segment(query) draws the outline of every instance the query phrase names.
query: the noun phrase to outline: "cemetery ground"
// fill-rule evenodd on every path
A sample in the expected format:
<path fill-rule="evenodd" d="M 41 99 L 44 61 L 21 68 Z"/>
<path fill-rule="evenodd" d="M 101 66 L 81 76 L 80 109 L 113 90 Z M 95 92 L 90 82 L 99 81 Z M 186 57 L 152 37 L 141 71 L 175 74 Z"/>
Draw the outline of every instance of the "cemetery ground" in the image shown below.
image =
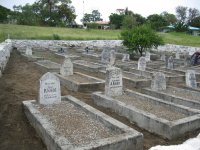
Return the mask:
<path fill-rule="evenodd" d="M 121 30 L 98 30 L 90 29 L 86 30 L 82 29 L 60 28 L 48 27 L 28 26 L 21 25 L 1 24 L 0 25 L 0 41 L 4 41 L 7 37 L 9 33 L 11 39 L 30 39 L 35 40 L 33 39 L 50 40 L 54 40 L 54 35 L 58 35 L 61 40 L 117 40 L 119 39 Z M 200 36 L 193 36 L 186 33 L 181 33 L 171 32 L 169 33 L 159 33 L 163 38 L 165 43 L 181 45 L 192 46 L 200 47 Z"/>
<path fill-rule="evenodd" d="M 38 82 L 41 77 L 45 72 L 39 69 L 31 62 L 29 62 L 20 55 L 18 51 L 12 51 L 11 57 L 5 70 L 2 77 L 0 79 L 0 91 L 5 94 L 0 95 L 0 149 L 3 150 L 12 149 L 29 150 L 34 149 L 41 150 L 46 149 L 45 145 L 42 142 L 39 137 L 29 123 L 23 111 L 22 105 L 22 101 L 26 100 L 37 99 L 38 87 Z M 101 111 L 118 120 L 132 128 L 144 134 L 144 150 L 146 150 L 153 146 L 158 145 L 164 145 L 179 144 L 190 138 L 197 136 L 198 133 L 200 133 L 200 129 L 189 133 L 184 134 L 184 136 L 174 140 L 169 140 L 165 139 L 160 136 L 151 133 L 145 130 L 140 128 L 135 124 L 130 122 L 125 118 L 116 114 L 108 109 L 95 105 L 91 97 L 91 92 L 85 93 L 69 91 L 64 87 L 62 85 L 62 95 L 71 95 L 83 101 Z M 55 57 L 51 55 L 51 60 L 60 63 L 56 55 Z M 51 54 L 47 53 L 46 57 L 49 57 Z M 94 74 L 90 74 L 91 76 Z"/>

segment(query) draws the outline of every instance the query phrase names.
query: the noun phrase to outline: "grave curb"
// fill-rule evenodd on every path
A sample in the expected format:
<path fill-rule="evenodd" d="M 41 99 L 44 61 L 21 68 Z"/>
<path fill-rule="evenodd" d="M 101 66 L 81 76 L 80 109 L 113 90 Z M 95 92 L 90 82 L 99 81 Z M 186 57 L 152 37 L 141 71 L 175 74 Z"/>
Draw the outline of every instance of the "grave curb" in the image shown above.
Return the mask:
<path fill-rule="evenodd" d="M 83 150 L 81 149 L 90 150 L 108 150 L 119 149 L 123 150 L 127 149 L 142 150 L 143 148 L 143 134 L 131 128 L 120 122 L 101 112 L 81 101 L 71 96 L 64 96 L 63 95 L 62 100 L 67 100 L 86 111 L 96 119 L 97 119 L 103 123 L 107 126 L 116 130 L 121 130 L 119 131 L 125 132 L 113 137 L 107 138 L 100 140 L 94 141 L 90 144 L 82 146 L 77 147 L 73 147 L 73 146 L 66 138 L 61 135 L 58 135 L 44 116 L 34 107 L 32 103 L 36 101 L 35 100 L 23 101 L 23 103 L 24 111 L 29 121 L 41 138 L 46 145 L 48 150 Z"/>

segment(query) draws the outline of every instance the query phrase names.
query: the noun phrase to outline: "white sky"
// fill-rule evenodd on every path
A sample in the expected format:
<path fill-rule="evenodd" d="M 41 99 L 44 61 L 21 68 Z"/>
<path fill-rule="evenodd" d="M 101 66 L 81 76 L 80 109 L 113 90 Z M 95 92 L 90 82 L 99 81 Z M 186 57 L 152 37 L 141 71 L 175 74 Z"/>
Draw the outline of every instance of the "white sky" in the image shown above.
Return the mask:
<path fill-rule="evenodd" d="M 83 16 L 83 12 L 86 13 L 91 13 L 92 10 L 97 9 L 102 15 L 102 17 L 104 21 L 108 21 L 109 20 L 108 16 L 112 13 L 116 13 L 116 9 L 125 9 L 126 7 L 135 13 L 141 14 L 142 16 L 147 17 L 148 15 L 155 14 L 155 13 L 159 14 L 164 11 L 175 14 L 175 8 L 180 5 L 183 6 L 191 7 L 192 8 L 196 8 L 200 10 L 200 0 L 72 0 L 72 4 L 75 8 L 77 17 L 76 21 L 80 24 L 80 20 Z M 11 9 L 13 5 L 24 5 L 27 3 L 33 4 L 36 0 L 0 0 L 0 5 L 4 6 Z M 83 1 L 84 1 L 84 5 L 83 6 Z"/>

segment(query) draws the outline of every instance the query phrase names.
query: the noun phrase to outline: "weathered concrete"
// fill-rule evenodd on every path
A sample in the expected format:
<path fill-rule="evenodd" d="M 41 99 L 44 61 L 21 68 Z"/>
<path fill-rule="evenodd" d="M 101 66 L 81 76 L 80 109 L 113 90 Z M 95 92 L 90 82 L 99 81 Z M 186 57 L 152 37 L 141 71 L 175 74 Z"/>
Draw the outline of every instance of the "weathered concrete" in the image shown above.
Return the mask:
<path fill-rule="evenodd" d="M 189 99 L 191 100 L 189 100 L 183 97 L 176 96 L 166 93 L 163 91 L 153 91 L 153 90 L 148 88 L 144 88 L 143 90 L 142 88 L 142 93 L 152 96 L 157 98 L 162 99 L 166 101 L 167 101 L 178 104 L 192 108 L 197 109 L 199 109 L 200 111 L 200 100 L 199 102 L 194 100 Z M 183 89 L 181 89 L 187 93 L 187 92 L 194 93 L 198 93 L 190 90 Z M 174 87 L 169 86 L 166 88 L 176 89 L 178 88 L 174 88 Z"/>
<path fill-rule="evenodd" d="M 79 150 L 83 149 L 92 150 L 111 150 L 115 149 L 122 150 L 128 150 L 132 149 L 137 150 L 142 150 L 143 148 L 143 135 L 135 130 L 127 126 L 112 118 L 101 112 L 71 96 L 66 96 L 61 98 L 63 99 L 61 100 L 68 101 L 81 109 L 82 109 L 92 117 L 98 120 L 104 124 L 104 125 L 113 130 L 116 130 L 121 131 L 121 135 L 119 132 L 119 135 L 104 139 L 100 139 L 89 144 L 76 147 L 69 142 L 69 140 L 55 132 L 55 131 L 50 122 L 35 108 L 33 104 L 35 101 L 23 101 L 24 111 L 28 119 L 31 124 L 36 130 L 37 132 L 44 142 L 49 150 Z"/>
<path fill-rule="evenodd" d="M 83 74 L 78 72 L 74 72 L 74 75 L 79 75 L 84 81 L 84 77 L 86 80 L 90 80 L 90 82 L 85 81 L 84 83 L 80 83 L 80 82 L 75 80 L 75 79 L 70 78 L 70 76 L 66 77 L 62 76 L 59 74 L 55 73 L 55 74 L 60 80 L 62 85 L 66 86 L 69 90 L 76 91 L 85 92 L 92 91 L 96 91 L 103 90 L 105 83 L 105 81 L 88 75 Z"/>
<path fill-rule="evenodd" d="M 165 137 L 169 139 L 173 139 L 179 137 L 185 133 L 189 131 L 191 131 L 200 128 L 199 123 L 200 125 L 200 116 L 199 111 L 195 110 L 190 110 L 190 108 L 185 107 L 168 102 L 165 102 L 162 100 L 155 98 L 139 93 L 128 90 L 127 91 L 132 97 L 136 97 L 143 100 L 148 101 L 155 103 L 155 105 L 161 105 L 169 109 L 169 110 L 173 110 L 181 113 L 188 114 L 189 116 L 185 118 L 173 121 L 169 121 L 165 119 L 157 117 L 155 115 L 145 111 L 138 109 L 135 107 L 116 100 L 110 97 L 105 96 L 105 95 L 100 92 L 96 92 L 92 94 L 92 97 L 96 105 L 102 106 L 106 108 L 109 108 L 121 115 L 127 118 L 131 121 L 135 123 L 140 127 L 145 129 L 149 131 Z"/>
<path fill-rule="evenodd" d="M 35 67 L 36 65 L 38 69 L 46 72 L 55 72 L 59 73 L 60 71 L 60 69 L 61 65 L 57 63 L 47 60 L 42 60 L 40 61 L 34 62 L 35 65 L 36 63 Z"/>

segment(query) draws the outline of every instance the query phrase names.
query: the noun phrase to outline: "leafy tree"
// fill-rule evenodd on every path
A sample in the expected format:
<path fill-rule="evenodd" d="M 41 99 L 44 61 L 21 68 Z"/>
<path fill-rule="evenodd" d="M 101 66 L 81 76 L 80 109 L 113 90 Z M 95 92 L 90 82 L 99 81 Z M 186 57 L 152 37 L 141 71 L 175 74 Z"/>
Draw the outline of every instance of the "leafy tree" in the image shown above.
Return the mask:
<path fill-rule="evenodd" d="M 168 12 L 165 11 L 161 13 L 161 16 L 166 20 L 168 25 L 173 24 L 175 24 L 177 21 L 176 16 L 173 14 L 168 13 Z"/>
<path fill-rule="evenodd" d="M 120 29 L 122 25 L 123 20 L 125 15 L 123 14 L 119 14 L 113 13 L 109 16 L 110 24 L 115 26 L 116 29 Z"/>
<path fill-rule="evenodd" d="M 176 7 L 176 13 L 178 21 L 181 22 L 186 23 L 187 15 L 187 10 L 188 8 L 183 6 L 180 6 Z"/>
<path fill-rule="evenodd" d="M 31 5 L 27 4 L 24 6 L 14 6 L 14 12 L 12 15 L 13 18 L 16 19 L 18 24 L 31 25 L 38 25 L 57 26 L 65 26 L 73 24 L 76 17 L 74 7 L 70 5 L 72 1 L 68 0 L 40 0 Z"/>
<path fill-rule="evenodd" d="M 154 14 L 153 15 L 149 15 L 147 18 L 147 22 L 153 29 L 158 30 L 162 27 L 165 26 L 169 25 L 168 24 L 164 17 L 162 15 Z"/>
<path fill-rule="evenodd" d="M 133 54 L 134 52 L 139 53 L 142 57 L 143 52 L 144 52 L 153 47 L 156 47 L 160 45 L 164 44 L 163 39 L 159 36 L 157 35 L 155 31 L 154 31 L 147 25 L 140 25 L 142 26 L 138 26 L 130 30 L 123 30 L 121 33 L 121 37 L 123 40 L 123 45 L 127 47 L 130 54 Z"/>
<path fill-rule="evenodd" d="M 189 8 L 188 11 L 188 23 L 189 25 L 193 22 L 191 21 L 198 17 L 200 16 L 200 13 L 198 9 L 194 8 Z"/>
<path fill-rule="evenodd" d="M 103 19 L 101 17 L 101 13 L 97 10 L 93 10 L 91 14 L 86 13 L 81 21 L 85 23 L 94 22 L 98 21 L 102 21 Z"/>
<path fill-rule="evenodd" d="M 197 17 L 192 20 L 191 21 L 189 25 L 196 27 L 199 27 L 200 29 L 200 16 L 198 17 Z"/>
<path fill-rule="evenodd" d="M 123 20 L 122 25 L 123 28 L 126 29 L 131 29 L 137 25 L 136 18 L 132 15 L 126 15 Z"/>
<path fill-rule="evenodd" d="M 146 19 L 142 16 L 141 15 L 136 13 L 137 14 L 133 14 L 133 15 L 136 19 L 137 24 L 140 25 L 144 24 L 146 21 Z"/>
<path fill-rule="evenodd" d="M 8 16 L 11 12 L 11 10 L 4 7 L 0 5 L 0 23 L 6 22 L 8 18 L 7 19 Z"/>

